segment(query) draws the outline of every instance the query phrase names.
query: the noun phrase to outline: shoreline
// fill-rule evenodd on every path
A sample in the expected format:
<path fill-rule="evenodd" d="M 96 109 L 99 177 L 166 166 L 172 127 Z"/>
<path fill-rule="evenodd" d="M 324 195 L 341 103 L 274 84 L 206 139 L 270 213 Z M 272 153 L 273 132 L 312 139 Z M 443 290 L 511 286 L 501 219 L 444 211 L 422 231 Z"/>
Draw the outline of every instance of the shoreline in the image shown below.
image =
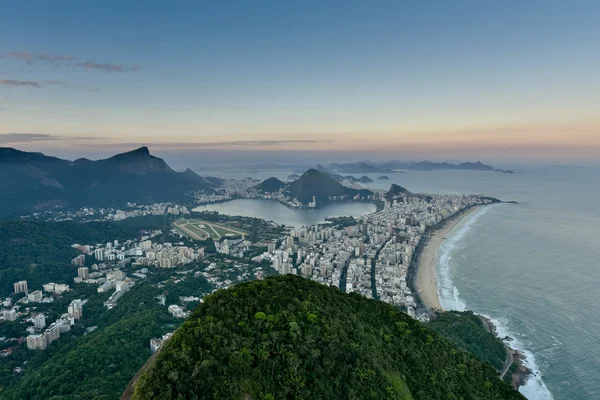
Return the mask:
<path fill-rule="evenodd" d="M 466 217 L 477 210 L 480 206 L 474 206 L 460 212 L 444 222 L 443 226 L 433 231 L 426 240 L 426 243 L 420 255 L 416 273 L 415 287 L 418 297 L 425 308 L 429 311 L 445 311 L 440 303 L 438 292 L 438 281 L 436 272 L 437 262 L 437 254 L 438 250 L 452 229 L 461 221 Z"/>
<path fill-rule="evenodd" d="M 416 266 L 416 277 L 414 283 L 417 297 L 430 316 L 434 318 L 436 313 L 447 311 L 441 306 L 438 291 L 438 281 L 436 272 L 437 266 L 437 254 L 438 250 L 453 229 L 457 225 L 466 217 L 486 205 L 477 205 L 461 211 L 449 219 L 439 228 L 432 231 L 428 237 L 424 237 L 425 243 Z M 507 353 L 507 364 L 499 373 L 502 380 L 506 373 L 511 372 L 511 386 L 516 390 L 525 384 L 532 372 L 524 363 L 525 356 L 522 351 L 513 348 L 506 342 L 506 338 L 499 337 L 495 326 L 491 319 L 483 315 L 479 315 L 486 329 L 503 343 Z M 517 367 L 512 371 L 510 371 L 512 366 Z"/>

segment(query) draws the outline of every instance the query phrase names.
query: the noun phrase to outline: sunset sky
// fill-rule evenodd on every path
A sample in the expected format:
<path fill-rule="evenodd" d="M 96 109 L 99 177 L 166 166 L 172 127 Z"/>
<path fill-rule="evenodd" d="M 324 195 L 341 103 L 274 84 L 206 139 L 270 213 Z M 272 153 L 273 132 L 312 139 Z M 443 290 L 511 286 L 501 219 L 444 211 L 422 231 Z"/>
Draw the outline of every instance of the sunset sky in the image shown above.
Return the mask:
<path fill-rule="evenodd" d="M 54 1 L 4 2 L 0 10 L 0 145 L 74 158 L 81 156 L 101 157 L 145 144 L 155 153 L 237 154 L 251 158 L 320 155 L 324 159 L 404 159 L 567 162 L 600 163 L 600 1 L 374 1 L 247 1 L 231 2 L 111 2 Z"/>

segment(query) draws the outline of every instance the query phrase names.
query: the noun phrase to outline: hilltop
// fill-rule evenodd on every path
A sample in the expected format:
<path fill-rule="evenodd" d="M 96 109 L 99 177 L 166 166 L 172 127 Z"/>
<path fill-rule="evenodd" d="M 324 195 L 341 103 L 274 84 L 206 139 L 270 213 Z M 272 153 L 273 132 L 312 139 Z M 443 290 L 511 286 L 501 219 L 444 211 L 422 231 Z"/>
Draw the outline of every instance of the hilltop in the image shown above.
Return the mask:
<path fill-rule="evenodd" d="M 408 195 L 412 193 L 405 188 L 401 186 L 395 184 L 391 184 L 390 188 L 386 194 L 386 198 L 389 200 L 393 199 L 396 195 Z"/>
<path fill-rule="evenodd" d="M 211 188 L 220 183 L 217 178 L 203 178 L 189 170 L 180 173 L 171 169 L 163 159 L 151 155 L 148 147 L 142 147 L 106 159 L 95 161 L 80 159 L 71 161 L 36 153 L 25 152 L 10 148 L 0 148 L 0 201 L 3 213 L 8 215 L 56 208 L 90 206 L 109 206 L 122 205 L 127 202 L 148 203 L 184 200 L 187 192 L 194 190 Z"/>
<path fill-rule="evenodd" d="M 301 177 L 289 184 L 285 190 L 290 197 L 297 199 L 304 204 L 311 202 L 314 195 L 318 203 L 328 202 L 334 197 L 350 199 L 357 195 L 365 196 L 372 195 L 371 191 L 353 189 L 342 185 L 334 178 L 325 173 L 319 171 L 315 169 L 308 169 Z"/>
<path fill-rule="evenodd" d="M 254 187 L 256 189 L 262 192 L 272 193 L 280 190 L 286 186 L 286 184 L 280 180 L 274 177 L 271 177 L 262 182 Z"/>
<path fill-rule="evenodd" d="M 137 400 L 187 398 L 222 399 L 413 399 L 525 399 L 521 395 L 499 379 L 495 370 L 391 305 L 354 294 L 347 294 L 304 278 L 287 275 L 239 284 L 206 297 L 190 317 L 130 384 L 122 399 Z"/>

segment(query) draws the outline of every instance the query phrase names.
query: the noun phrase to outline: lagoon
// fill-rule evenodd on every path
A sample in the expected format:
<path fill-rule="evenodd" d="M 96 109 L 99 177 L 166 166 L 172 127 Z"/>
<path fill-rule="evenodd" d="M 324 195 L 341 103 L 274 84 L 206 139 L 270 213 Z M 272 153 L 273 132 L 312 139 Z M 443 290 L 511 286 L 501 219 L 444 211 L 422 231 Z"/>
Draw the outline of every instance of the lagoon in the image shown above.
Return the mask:
<path fill-rule="evenodd" d="M 325 222 L 326 218 L 338 216 L 348 216 L 359 217 L 376 211 L 376 205 L 372 203 L 356 202 L 333 203 L 314 209 L 305 208 L 301 209 L 290 208 L 276 201 L 260 199 L 237 199 L 220 203 L 207 204 L 196 207 L 193 211 L 215 211 L 225 215 L 238 216 L 253 217 L 275 222 L 279 224 L 296 227 L 306 225 L 312 225 Z"/>

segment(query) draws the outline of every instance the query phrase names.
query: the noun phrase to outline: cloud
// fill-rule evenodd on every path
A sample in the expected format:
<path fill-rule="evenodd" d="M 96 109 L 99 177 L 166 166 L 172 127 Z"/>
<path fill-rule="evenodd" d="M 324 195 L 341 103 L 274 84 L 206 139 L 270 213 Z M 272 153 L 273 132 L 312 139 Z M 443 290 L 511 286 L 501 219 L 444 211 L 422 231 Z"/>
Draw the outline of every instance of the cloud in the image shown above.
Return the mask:
<path fill-rule="evenodd" d="M 4 80 L 0 80 L 0 85 L 4 86 L 15 87 L 23 86 L 26 87 L 31 87 L 38 88 L 42 86 L 39 82 L 33 81 L 10 80 L 8 80 L 2 79 Z"/>
<path fill-rule="evenodd" d="M 150 142 L 140 143 L 129 142 L 131 143 L 112 143 L 98 144 L 97 147 L 112 148 L 129 148 L 138 147 L 144 145 L 164 149 L 194 149 L 192 148 L 201 149 L 203 148 L 208 149 L 222 148 L 239 147 L 274 147 L 295 144 L 308 144 L 331 143 L 331 140 L 314 140 L 262 140 L 240 141 L 203 142 L 172 142 L 162 143 L 158 142 L 154 143 Z"/>
<path fill-rule="evenodd" d="M 55 84 L 64 86 L 64 82 L 60 81 L 54 81 L 50 80 L 42 81 L 33 81 L 25 80 L 27 81 L 19 80 L 10 80 L 2 79 L 0 82 L 0 86 L 17 87 L 23 87 L 40 88 L 47 85 L 51 85 Z"/>
<path fill-rule="evenodd" d="M 29 64 L 34 64 L 39 61 L 43 61 L 55 65 L 64 62 L 71 62 L 74 58 L 70 56 L 57 56 L 45 54 L 34 54 L 26 52 L 8 52 L 4 54 L 7 55 L 5 56 L 22 60 Z"/>
<path fill-rule="evenodd" d="M 25 143 L 31 142 L 50 141 L 76 140 L 88 140 L 94 138 L 88 137 L 61 136 L 46 134 L 24 133 L 6 133 L 4 134 L 0 134 L 0 144 Z"/>
<path fill-rule="evenodd" d="M 129 66 L 125 65 L 87 61 L 83 62 L 72 56 L 67 56 L 43 54 L 37 54 L 26 52 L 13 52 L 15 51 L 3 53 L 5 57 L 21 60 L 30 65 L 33 65 L 39 62 L 45 62 L 54 66 L 66 66 L 77 67 L 89 70 L 97 70 L 107 72 L 129 72 L 138 71 L 141 67 L 138 65 Z M 2 54 L 0 54 L 1 59 Z"/>
<path fill-rule="evenodd" d="M 80 63 L 76 64 L 76 65 L 86 69 L 91 69 L 100 70 L 106 72 L 125 72 L 136 71 L 140 69 L 140 66 L 137 65 L 133 66 L 129 66 L 110 64 L 97 63 L 87 61 L 89 62 Z"/>

